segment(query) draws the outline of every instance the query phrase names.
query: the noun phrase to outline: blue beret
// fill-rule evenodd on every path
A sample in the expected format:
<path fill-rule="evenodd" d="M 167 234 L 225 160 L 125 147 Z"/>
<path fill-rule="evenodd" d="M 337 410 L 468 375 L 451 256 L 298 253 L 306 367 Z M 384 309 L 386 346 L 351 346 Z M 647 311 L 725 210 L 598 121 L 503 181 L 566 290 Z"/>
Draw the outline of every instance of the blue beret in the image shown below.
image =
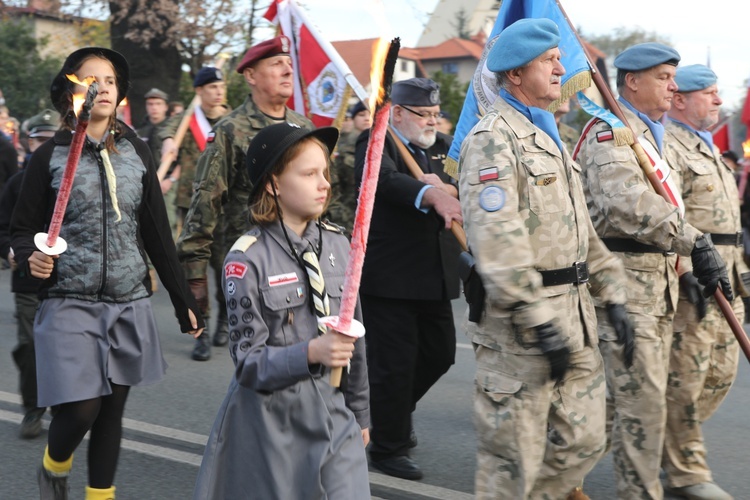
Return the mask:
<path fill-rule="evenodd" d="M 634 45 L 626 49 L 615 58 L 614 65 L 618 69 L 626 71 L 639 71 L 648 69 L 663 64 L 677 65 L 681 58 L 678 52 L 674 49 L 664 44 L 653 42 L 648 42 Z"/>
<path fill-rule="evenodd" d="M 204 67 L 199 71 L 194 79 L 193 87 L 199 87 L 211 83 L 218 81 L 223 81 L 223 76 L 222 72 L 218 69 L 214 67 Z"/>
<path fill-rule="evenodd" d="M 677 68 L 676 72 L 675 81 L 678 86 L 678 92 L 690 92 L 705 89 L 717 83 L 717 75 L 708 67 L 701 64 L 695 64 Z"/>
<path fill-rule="evenodd" d="M 391 96 L 391 100 L 393 104 L 398 105 L 425 106 L 426 107 L 440 105 L 440 100 L 439 85 L 431 79 L 423 78 L 413 78 L 397 82 L 392 85 Z"/>
<path fill-rule="evenodd" d="M 502 72 L 521 67 L 530 62 L 548 50 L 558 46 L 561 39 L 558 27 L 552 20 L 544 18 L 526 18 L 515 22 L 503 30 L 498 36 L 487 57 L 487 68 L 493 72 Z"/>

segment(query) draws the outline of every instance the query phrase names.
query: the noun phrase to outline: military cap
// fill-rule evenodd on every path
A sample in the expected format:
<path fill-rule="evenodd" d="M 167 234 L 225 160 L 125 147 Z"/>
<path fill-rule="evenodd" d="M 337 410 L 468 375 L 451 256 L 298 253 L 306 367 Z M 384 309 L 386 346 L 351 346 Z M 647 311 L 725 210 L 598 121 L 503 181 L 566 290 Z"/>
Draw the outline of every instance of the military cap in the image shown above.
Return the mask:
<path fill-rule="evenodd" d="M 72 104 L 72 90 L 74 85 L 65 75 L 74 73 L 85 58 L 92 55 L 108 60 L 112 65 L 115 71 L 118 95 L 117 100 L 118 105 L 126 96 L 130 85 L 129 66 L 125 58 L 118 52 L 101 47 L 86 47 L 75 51 L 67 57 L 60 71 L 53 80 L 50 90 L 50 94 L 53 105 L 60 113 L 68 113 Z"/>
<path fill-rule="evenodd" d="M 440 100 L 439 85 L 431 79 L 423 78 L 412 78 L 393 83 L 391 94 L 391 100 L 393 104 L 398 105 L 424 106 L 428 107 L 440 104 Z"/>
<path fill-rule="evenodd" d="M 717 83 L 717 75 L 708 67 L 701 64 L 695 64 L 677 68 L 675 76 L 675 81 L 679 87 L 677 92 L 690 92 L 705 89 Z"/>
<path fill-rule="evenodd" d="M 169 102 L 169 98 L 168 94 L 164 92 L 157 88 L 152 88 L 144 95 L 144 99 L 149 99 L 156 98 L 164 100 L 165 102 Z"/>
<path fill-rule="evenodd" d="M 452 120 L 452 117 L 450 113 L 446 111 L 441 110 L 440 112 L 440 116 L 445 119 L 450 120 Z"/>
<path fill-rule="evenodd" d="M 647 42 L 634 45 L 626 49 L 617 56 L 614 61 L 614 66 L 620 70 L 627 71 L 639 71 L 648 69 L 663 64 L 667 64 L 677 66 L 681 58 L 678 52 L 674 49 L 664 44 L 653 42 Z"/>
<path fill-rule="evenodd" d="M 251 141 L 246 154 L 246 166 L 251 184 L 250 200 L 252 200 L 263 183 L 265 174 L 272 169 L 287 149 L 303 139 L 309 137 L 316 137 L 328 147 L 329 152 L 333 152 L 339 136 L 338 130 L 334 127 L 324 127 L 312 130 L 307 129 L 295 124 L 285 122 L 268 126 L 259 131 Z"/>
<path fill-rule="evenodd" d="M 28 138 L 43 137 L 50 137 L 60 128 L 60 113 L 50 109 L 46 109 L 29 119 L 26 126 L 28 130 Z"/>
<path fill-rule="evenodd" d="M 212 67 L 204 67 L 199 71 L 194 79 L 193 87 L 198 87 L 215 82 L 219 81 L 223 81 L 223 76 L 222 72 L 218 68 Z"/>
<path fill-rule="evenodd" d="M 502 72 L 521 67 L 533 60 L 548 50 L 558 46 L 561 39 L 558 27 L 552 20 L 544 18 L 527 18 L 516 21 L 504 29 L 497 38 L 487 57 L 486 64 L 488 69 L 493 72 Z"/>
<path fill-rule="evenodd" d="M 241 74 L 244 70 L 252 65 L 259 60 L 279 55 L 289 55 L 290 43 L 289 38 L 283 35 L 278 36 L 255 45 L 248 50 L 239 64 L 236 71 Z"/>
<path fill-rule="evenodd" d="M 349 109 L 348 113 L 352 118 L 356 117 L 356 115 L 363 111 L 367 111 L 367 107 L 365 105 L 362 101 L 357 101 L 357 103 L 353 104 Z"/>

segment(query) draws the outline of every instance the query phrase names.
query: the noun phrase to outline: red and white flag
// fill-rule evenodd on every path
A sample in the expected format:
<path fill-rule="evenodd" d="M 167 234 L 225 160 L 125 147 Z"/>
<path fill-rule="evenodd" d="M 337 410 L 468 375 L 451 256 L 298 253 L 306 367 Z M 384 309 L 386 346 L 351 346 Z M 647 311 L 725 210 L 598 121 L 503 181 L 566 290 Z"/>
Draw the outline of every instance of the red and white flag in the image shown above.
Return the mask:
<path fill-rule="evenodd" d="M 295 72 L 295 83 L 294 94 L 289 103 L 289 107 L 311 119 L 316 127 L 330 126 L 348 104 L 344 101 L 348 84 L 360 99 L 367 99 L 366 93 L 342 58 L 329 42 L 323 39 L 294 0 L 276 0 L 262 17 L 279 26 L 282 34 L 290 38 L 292 42 L 290 50 Z"/>

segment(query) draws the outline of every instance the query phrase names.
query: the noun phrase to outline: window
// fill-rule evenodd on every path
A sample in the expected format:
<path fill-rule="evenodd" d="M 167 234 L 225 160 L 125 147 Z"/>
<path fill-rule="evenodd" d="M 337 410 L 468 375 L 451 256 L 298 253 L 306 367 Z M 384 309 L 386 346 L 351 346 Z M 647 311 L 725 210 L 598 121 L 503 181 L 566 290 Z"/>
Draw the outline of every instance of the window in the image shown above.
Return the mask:
<path fill-rule="evenodd" d="M 445 74 L 457 74 L 458 72 L 458 67 L 457 63 L 452 62 L 442 63 L 442 72 Z"/>

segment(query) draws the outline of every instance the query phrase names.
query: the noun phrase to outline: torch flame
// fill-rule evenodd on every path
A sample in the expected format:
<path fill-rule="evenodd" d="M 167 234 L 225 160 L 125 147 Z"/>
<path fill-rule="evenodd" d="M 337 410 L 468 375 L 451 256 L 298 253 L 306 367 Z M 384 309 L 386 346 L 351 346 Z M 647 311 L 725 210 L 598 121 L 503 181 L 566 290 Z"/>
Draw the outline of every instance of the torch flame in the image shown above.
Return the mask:
<path fill-rule="evenodd" d="M 385 38 L 379 38 L 373 45 L 373 55 L 370 76 L 372 89 L 369 100 L 369 109 L 374 114 L 377 104 L 382 103 L 385 96 L 385 90 L 382 86 L 382 79 L 384 67 L 384 63 L 387 56 L 390 44 Z"/>
<path fill-rule="evenodd" d="M 750 158 L 750 139 L 749 139 L 742 143 L 742 146 L 745 159 L 746 158 Z"/>
<path fill-rule="evenodd" d="M 84 87 L 84 91 L 80 93 L 73 94 L 73 107 L 75 115 L 78 116 L 82 108 L 85 101 L 86 95 L 86 90 L 89 86 L 89 85 L 95 81 L 95 77 L 93 76 L 86 77 L 83 81 L 78 80 L 75 74 L 67 74 L 66 77 L 68 80 L 80 86 Z"/>

